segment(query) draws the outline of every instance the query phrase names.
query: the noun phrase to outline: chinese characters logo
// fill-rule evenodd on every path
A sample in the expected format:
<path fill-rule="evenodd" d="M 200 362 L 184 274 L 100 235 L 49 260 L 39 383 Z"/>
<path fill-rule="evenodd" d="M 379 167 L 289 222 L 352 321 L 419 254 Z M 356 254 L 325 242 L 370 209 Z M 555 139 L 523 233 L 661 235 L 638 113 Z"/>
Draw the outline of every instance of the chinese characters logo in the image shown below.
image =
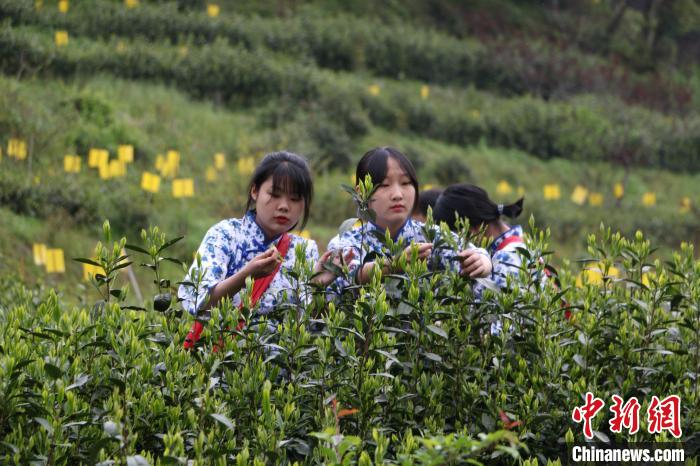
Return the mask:
<path fill-rule="evenodd" d="M 651 434 L 656 434 L 667 431 L 676 438 L 680 438 L 682 434 L 680 423 L 680 396 L 672 395 L 660 400 L 657 396 L 653 396 L 646 413 L 647 417 L 647 431 Z M 627 429 L 630 435 L 637 433 L 640 427 L 639 414 L 642 406 L 635 396 L 626 401 L 618 395 L 612 395 L 613 403 L 609 410 L 614 414 L 609 421 L 610 431 L 617 433 L 621 433 L 623 429 Z M 583 423 L 583 432 L 587 439 L 593 439 L 592 419 L 605 407 L 605 402 L 601 399 L 594 396 L 591 392 L 586 392 L 583 406 L 576 406 L 572 413 L 572 419 L 577 423 Z"/>

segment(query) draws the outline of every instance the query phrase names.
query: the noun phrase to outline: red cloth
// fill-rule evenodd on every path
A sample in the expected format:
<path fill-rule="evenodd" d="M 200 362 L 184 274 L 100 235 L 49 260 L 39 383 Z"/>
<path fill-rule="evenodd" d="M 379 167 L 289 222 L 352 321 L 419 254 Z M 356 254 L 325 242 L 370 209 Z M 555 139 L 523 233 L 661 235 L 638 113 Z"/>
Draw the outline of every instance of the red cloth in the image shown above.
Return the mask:
<path fill-rule="evenodd" d="M 288 250 L 290 242 L 290 236 L 285 232 L 281 237 L 276 247 L 282 259 L 273 272 L 254 281 L 251 299 L 251 305 L 255 305 L 259 300 L 267 289 L 279 270 Z M 204 327 L 201 322 L 195 321 L 184 342 L 183 347 L 190 350 L 200 338 Z M 240 320 L 235 330 L 240 331 L 245 327 L 245 321 Z M 224 345 L 221 339 L 214 347 L 214 352 Z M 239 308 L 243 306 L 242 302 Z"/>
<path fill-rule="evenodd" d="M 503 249 L 509 244 L 518 242 L 519 243 L 524 243 L 523 239 L 518 236 L 514 235 L 504 239 L 498 246 L 496 250 L 499 251 Z"/>

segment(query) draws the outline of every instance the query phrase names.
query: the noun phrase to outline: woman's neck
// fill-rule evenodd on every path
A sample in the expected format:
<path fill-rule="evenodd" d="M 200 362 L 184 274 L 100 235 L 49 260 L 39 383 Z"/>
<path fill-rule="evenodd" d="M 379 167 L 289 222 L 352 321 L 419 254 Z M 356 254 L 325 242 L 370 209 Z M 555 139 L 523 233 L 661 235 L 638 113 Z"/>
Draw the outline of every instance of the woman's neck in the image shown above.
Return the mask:
<path fill-rule="evenodd" d="M 487 230 L 488 236 L 495 239 L 510 229 L 510 226 L 504 222 L 500 220 L 496 220 L 488 225 Z"/>
<path fill-rule="evenodd" d="M 390 225 L 382 223 L 376 222 L 372 222 L 379 230 L 383 232 L 388 229 L 392 238 L 395 239 L 401 230 L 408 220 L 409 219 L 405 219 L 402 223 L 394 225 Z"/>

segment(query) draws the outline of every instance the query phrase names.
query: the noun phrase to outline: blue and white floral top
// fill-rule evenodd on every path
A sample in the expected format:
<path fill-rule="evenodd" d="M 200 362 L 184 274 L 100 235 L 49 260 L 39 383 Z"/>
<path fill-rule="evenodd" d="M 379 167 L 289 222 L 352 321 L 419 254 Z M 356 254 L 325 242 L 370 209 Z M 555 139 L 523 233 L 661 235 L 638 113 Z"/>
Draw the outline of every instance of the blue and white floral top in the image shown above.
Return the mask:
<path fill-rule="evenodd" d="M 216 284 L 238 272 L 256 256 L 266 251 L 272 244 L 276 244 L 280 236 L 267 240 L 263 231 L 255 221 L 255 212 L 249 210 L 242 219 L 233 218 L 221 221 L 208 230 L 198 250 L 204 272 L 199 296 L 195 296 L 194 287 L 181 285 L 177 294 L 182 300 L 183 307 L 194 316 L 206 301 L 210 291 Z M 285 273 L 285 269 L 292 269 L 297 259 L 295 247 L 301 244 L 306 244 L 305 257 L 312 266 L 319 260 L 318 248 L 315 241 L 302 238 L 296 235 L 290 234 L 290 242 L 288 251 L 280 269 L 259 301 L 258 315 L 268 314 L 277 305 L 288 301 L 288 291 L 297 288 Z M 185 280 L 192 282 L 196 274 L 197 265 L 196 260 L 192 265 Z M 231 298 L 234 306 L 240 305 L 241 300 L 240 292 Z"/>
<path fill-rule="evenodd" d="M 347 252 L 351 248 L 355 255 L 348 265 L 350 273 L 355 273 L 367 254 L 373 252 L 381 256 L 384 252 L 382 243 L 371 231 L 378 231 L 382 233 L 382 229 L 375 224 L 370 222 L 352 229 L 332 238 L 328 245 L 328 250 Z M 407 247 L 412 243 L 426 242 L 423 223 L 409 218 L 400 229 L 393 239 L 396 243 L 402 239 Z M 458 251 L 445 250 L 438 253 L 440 269 L 458 271 L 460 266 L 455 257 Z M 335 286 L 342 288 L 351 284 L 342 278 L 336 279 Z M 477 251 L 489 257 L 484 249 L 476 248 Z M 460 243 L 459 239 L 453 234 L 456 243 Z M 436 225 L 436 234 L 440 234 L 439 229 Z M 470 243 L 468 248 L 475 248 Z M 363 235 L 364 237 L 364 248 L 363 245 Z"/>
<path fill-rule="evenodd" d="M 491 257 L 493 269 L 489 279 L 478 282 L 474 288 L 475 296 L 480 299 L 485 289 L 490 288 L 496 290 L 506 289 L 508 276 L 517 277 L 522 266 L 522 257 L 517 249 L 525 247 L 522 227 L 519 225 L 515 225 L 495 239 L 489 246 L 488 250 Z M 523 241 L 514 241 L 507 244 L 499 251 L 499 248 L 506 239 L 514 236 L 523 239 Z"/>

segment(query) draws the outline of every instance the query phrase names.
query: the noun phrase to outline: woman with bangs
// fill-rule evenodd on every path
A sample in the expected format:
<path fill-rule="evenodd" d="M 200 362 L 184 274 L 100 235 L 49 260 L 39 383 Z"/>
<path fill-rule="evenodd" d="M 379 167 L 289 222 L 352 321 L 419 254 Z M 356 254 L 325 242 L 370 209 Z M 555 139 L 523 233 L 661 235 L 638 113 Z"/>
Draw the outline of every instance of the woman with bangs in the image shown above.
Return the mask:
<path fill-rule="evenodd" d="M 416 246 L 419 259 L 427 259 L 432 253 L 433 244 L 426 241 L 423 230 L 424 224 L 411 218 L 411 214 L 416 210 L 419 193 L 419 187 L 414 167 L 405 155 L 391 147 L 374 148 L 363 155 L 356 168 L 356 180 L 364 180 L 366 175 L 370 175 L 373 183 L 377 188 L 368 206 L 376 212 L 375 221 L 352 229 L 331 239 L 328 246 L 328 251 L 342 251 L 345 257 L 351 257 L 348 266 L 357 283 L 362 284 L 367 283 L 376 264 L 374 261 L 362 264 L 367 253 L 374 252 L 381 256 L 383 246 L 380 240 L 368 233 L 374 229 L 384 233 L 387 229 L 395 242 L 402 239 L 408 244 L 405 254 L 410 254 L 411 243 Z M 440 263 L 443 269 L 451 269 L 472 278 L 488 277 L 491 271 L 491 262 L 485 250 L 468 245 L 462 251 L 440 252 Z M 385 263 L 383 273 L 395 271 L 390 264 Z M 348 286 L 347 282 L 340 278 L 339 286 Z"/>
<path fill-rule="evenodd" d="M 307 221 L 313 194 L 313 185 L 309 168 L 305 159 L 296 154 L 284 151 L 267 154 L 257 167 L 249 184 L 246 213 L 243 217 L 223 220 L 209 229 L 199 247 L 198 252 L 201 258 L 201 270 L 194 261 L 185 280 L 195 284 L 197 276 L 202 276 L 198 290 L 191 284 L 180 285 L 178 295 L 187 311 L 194 315 L 216 306 L 223 297 L 230 297 L 234 306 L 241 306 L 241 292 L 248 277 L 254 278 L 253 302 L 259 302 L 258 315 L 268 314 L 277 305 L 288 302 L 288 291 L 296 288 L 282 269 L 292 270 L 296 261 L 296 245 L 305 245 L 305 254 L 307 262 L 315 264 L 315 272 L 321 272 L 318 249 L 315 241 L 288 233 L 297 227 L 303 228 Z M 196 322 L 184 346 L 190 349 L 198 339 L 202 330 L 200 322 Z M 331 282 L 334 277 L 327 271 L 316 276 L 315 281 L 325 285 Z M 325 261 L 330 257 L 328 253 L 321 258 Z"/>

